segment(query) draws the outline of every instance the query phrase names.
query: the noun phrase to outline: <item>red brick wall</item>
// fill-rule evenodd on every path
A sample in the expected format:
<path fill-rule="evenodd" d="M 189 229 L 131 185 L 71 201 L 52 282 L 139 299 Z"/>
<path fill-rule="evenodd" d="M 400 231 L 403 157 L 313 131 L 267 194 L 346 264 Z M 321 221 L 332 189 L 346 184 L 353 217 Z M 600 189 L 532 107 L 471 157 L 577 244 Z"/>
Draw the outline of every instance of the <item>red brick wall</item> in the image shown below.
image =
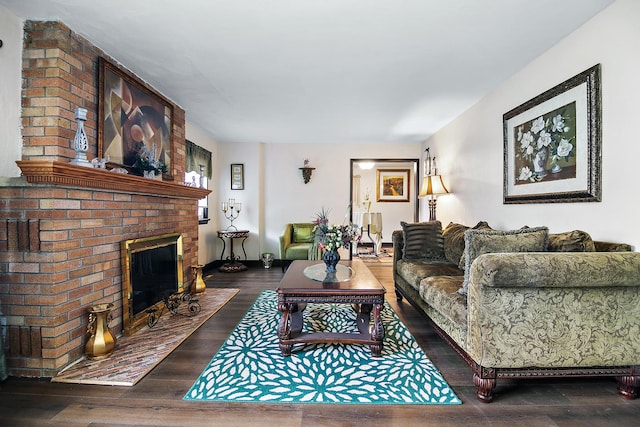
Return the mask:
<path fill-rule="evenodd" d="M 197 264 L 198 236 L 197 201 L 152 195 L 135 195 L 130 193 L 47 185 L 33 185 L 17 179 L 8 186 L 0 187 L 0 307 L 7 322 L 6 348 L 10 375 L 44 377 L 51 376 L 83 354 L 88 317 L 87 308 L 97 303 L 110 302 L 115 303 L 113 329 L 118 332 L 122 327 L 120 244 L 122 240 L 176 232 L 183 233 L 184 247 L 185 284 L 191 280 L 190 265 Z M 74 157 L 73 142 L 75 132 L 74 109 L 79 106 L 89 109 L 85 127 L 90 144 L 89 159 L 97 156 L 97 115 L 98 59 L 103 53 L 61 23 L 55 22 L 26 22 L 23 61 L 23 160 L 47 160 L 68 161 Z M 175 153 L 172 166 L 176 178 L 184 175 L 184 111 L 174 104 L 174 135 Z"/>
<path fill-rule="evenodd" d="M 97 141 L 97 128 L 96 124 L 98 83 L 97 58 L 103 53 L 59 22 L 39 22 L 27 21 L 25 25 L 25 38 L 23 46 L 23 89 L 22 104 L 23 138 L 24 142 L 23 153 L 23 160 L 44 159 L 58 160 L 74 158 L 73 139 L 75 133 L 74 120 L 74 111 L 76 107 L 88 108 L 88 119 L 85 125 L 85 130 L 90 141 Z M 92 157 L 97 155 L 97 142 L 93 146 Z"/>

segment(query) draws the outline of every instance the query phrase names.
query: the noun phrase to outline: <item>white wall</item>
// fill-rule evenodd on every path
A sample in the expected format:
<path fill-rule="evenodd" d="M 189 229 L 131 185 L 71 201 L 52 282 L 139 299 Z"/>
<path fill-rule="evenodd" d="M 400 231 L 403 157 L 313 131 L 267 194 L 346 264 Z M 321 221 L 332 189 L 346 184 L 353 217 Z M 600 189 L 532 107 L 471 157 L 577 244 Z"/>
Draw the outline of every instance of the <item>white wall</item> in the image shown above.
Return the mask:
<path fill-rule="evenodd" d="M 239 229 L 247 229 L 252 232 L 245 244 L 248 259 L 258 260 L 263 252 L 279 253 L 279 237 L 286 223 L 312 221 L 323 206 L 331 210 L 330 217 L 331 222 L 341 222 L 350 199 L 350 158 L 420 158 L 420 144 L 286 144 L 272 143 L 250 144 L 220 144 L 218 146 L 218 202 L 211 214 L 216 220 L 208 226 L 215 230 L 226 228 L 229 224 L 220 210 L 220 202 L 232 197 L 243 204 L 242 212 L 234 224 Z M 230 163 L 244 163 L 245 190 L 230 190 Z M 305 184 L 300 170 L 306 157 L 314 169 L 310 182 Z M 219 258 L 222 246 L 219 242 L 215 255 L 209 262 Z M 235 248 L 237 254 L 242 252 L 239 248 Z"/>
<path fill-rule="evenodd" d="M 15 177 L 20 176 L 20 170 L 14 161 L 21 160 L 22 152 L 21 119 L 21 72 L 22 50 L 23 21 L 0 5 L 0 39 L 3 43 L 0 53 L 0 150 L 0 177 Z"/>
<path fill-rule="evenodd" d="M 447 177 L 449 188 L 454 194 L 438 199 L 438 218 L 446 225 L 450 221 L 473 225 L 480 220 L 486 220 L 495 228 L 518 228 L 525 224 L 530 226 L 547 225 L 552 233 L 580 229 L 590 233 L 594 239 L 630 243 L 637 249 L 640 245 L 640 228 L 636 225 L 640 214 L 639 193 L 635 177 L 640 157 L 640 144 L 637 137 L 640 91 L 638 43 L 640 39 L 640 3 L 636 0 L 618 0 L 613 4 L 531 63 L 494 91 L 427 141 L 423 147 L 431 147 L 431 153 L 437 155 L 440 172 Z M 503 155 L 502 117 L 504 113 L 597 63 L 601 63 L 602 79 L 602 203 L 568 203 L 503 205 Z"/>

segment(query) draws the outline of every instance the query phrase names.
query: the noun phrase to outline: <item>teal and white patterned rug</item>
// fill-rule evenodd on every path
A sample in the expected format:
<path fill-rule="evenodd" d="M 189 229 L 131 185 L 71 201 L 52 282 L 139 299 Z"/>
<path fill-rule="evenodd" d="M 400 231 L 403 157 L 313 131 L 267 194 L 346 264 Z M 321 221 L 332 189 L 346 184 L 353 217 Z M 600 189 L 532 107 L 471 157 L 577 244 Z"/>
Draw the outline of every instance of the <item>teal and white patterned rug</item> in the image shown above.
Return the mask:
<path fill-rule="evenodd" d="M 460 404 L 461 402 L 403 324 L 390 306 L 386 303 L 382 315 L 386 334 L 381 358 L 372 358 L 368 345 L 312 344 L 294 346 L 292 357 L 282 357 L 276 332 L 280 314 L 277 309 L 277 296 L 274 291 L 268 290 L 262 292 L 185 396 L 184 400 L 236 402 L 363 404 Z M 356 332 L 355 313 L 349 305 L 327 304 L 309 304 L 304 313 L 304 330 Z"/>

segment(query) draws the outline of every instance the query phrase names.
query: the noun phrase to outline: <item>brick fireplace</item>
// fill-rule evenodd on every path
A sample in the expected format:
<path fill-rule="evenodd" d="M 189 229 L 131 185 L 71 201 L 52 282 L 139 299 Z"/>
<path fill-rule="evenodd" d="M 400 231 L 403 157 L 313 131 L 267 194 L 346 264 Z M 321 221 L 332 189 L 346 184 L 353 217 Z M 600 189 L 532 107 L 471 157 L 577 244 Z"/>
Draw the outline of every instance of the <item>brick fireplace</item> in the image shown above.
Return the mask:
<path fill-rule="evenodd" d="M 191 281 L 191 264 L 197 264 L 198 236 L 197 201 L 209 192 L 180 184 L 184 173 L 184 111 L 174 103 L 172 172 L 175 182 L 164 182 L 69 164 L 74 157 L 73 138 L 75 132 L 74 109 L 81 106 L 89 111 L 85 127 L 90 143 L 89 158 L 97 157 L 98 59 L 105 54 L 60 22 L 26 22 L 23 48 L 22 129 L 23 143 L 22 178 L 0 179 L 0 307 L 6 327 L 6 352 L 9 374 L 16 376 L 50 377 L 82 355 L 88 319 L 87 308 L 98 303 L 113 303 L 115 307 L 113 329 L 118 334 L 122 329 L 122 275 L 120 261 L 120 241 L 170 233 L 181 233 L 183 237 L 185 284 Z"/>

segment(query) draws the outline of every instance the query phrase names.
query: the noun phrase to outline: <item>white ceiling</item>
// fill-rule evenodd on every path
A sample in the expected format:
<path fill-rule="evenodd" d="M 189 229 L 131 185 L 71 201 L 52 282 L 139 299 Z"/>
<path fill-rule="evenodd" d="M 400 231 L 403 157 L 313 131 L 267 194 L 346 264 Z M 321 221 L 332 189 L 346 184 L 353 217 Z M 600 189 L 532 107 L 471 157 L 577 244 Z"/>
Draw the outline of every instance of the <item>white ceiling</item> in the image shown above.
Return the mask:
<path fill-rule="evenodd" d="M 212 135 L 219 142 L 353 143 L 421 142 L 609 4 L 614 0 L 180 0 L 0 0 L 0 4 L 24 19 L 59 20 L 79 33 L 186 110 L 187 121 Z"/>

